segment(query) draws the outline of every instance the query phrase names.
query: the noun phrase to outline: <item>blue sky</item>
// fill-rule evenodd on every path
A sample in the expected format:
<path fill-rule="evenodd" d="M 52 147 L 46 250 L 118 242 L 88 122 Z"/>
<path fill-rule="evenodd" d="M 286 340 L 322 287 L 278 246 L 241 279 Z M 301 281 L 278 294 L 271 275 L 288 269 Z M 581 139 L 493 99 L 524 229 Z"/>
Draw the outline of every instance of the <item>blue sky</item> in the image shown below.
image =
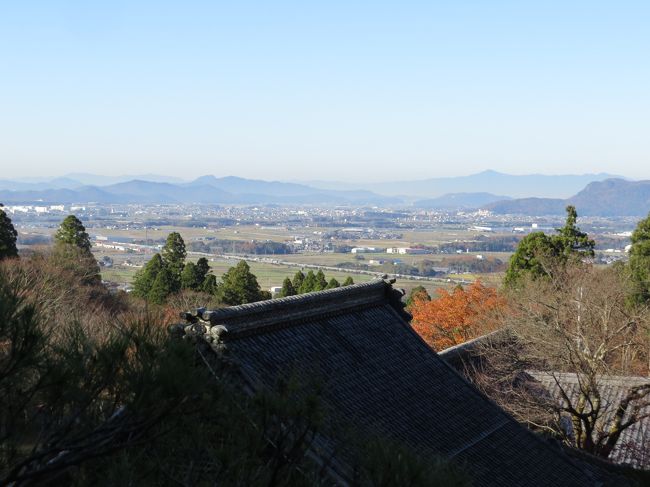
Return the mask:
<path fill-rule="evenodd" d="M 390 180 L 468 174 L 489 168 L 512 173 L 562 173 L 609 172 L 635 178 L 650 178 L 650 3 L 638 1 L 511 1 L 289 2 L 109 1 L 49 1 L 0 2 L 0 177 L 46 176 L 77 172 L 108 174 L 160 173 L 188 178 L 204 174 L 233 175 L 271 179 Z"/>

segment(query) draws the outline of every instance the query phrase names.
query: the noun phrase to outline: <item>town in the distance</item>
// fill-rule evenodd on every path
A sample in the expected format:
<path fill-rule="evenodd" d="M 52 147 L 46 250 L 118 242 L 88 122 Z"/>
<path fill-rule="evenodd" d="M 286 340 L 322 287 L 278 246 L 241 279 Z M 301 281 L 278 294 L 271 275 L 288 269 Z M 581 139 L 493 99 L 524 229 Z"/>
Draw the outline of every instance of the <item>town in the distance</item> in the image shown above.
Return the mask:
<path fill-rule="evenodd" d="M 209 485 L 224 477 L 224 485 L 503 486 L 540 485 L 648 485 L 650 433 L 650 181 L 635 181 L 610 175 L 516 176 L 487 171 L 466 177 L 355 185 L 332 182 L 296 183 L 207 176 L 190 181 L 154 176 L 111 178 L 82 174 L 58 178 L 0 181 L 0 387 L 7 400 L 0 412 L 0 440 L 4 433 L 0 484 L 17 485 L 60 480 L 81 485 L 126 476 L 129 484 L 172 485 Z"/>
<path fill-rule="evenodd" d="M 581 226 L 596 242 L 594 262 L 605 265 L 624 259 L 630 244 L 630 236 L 645 207 L 638 200 L 650 201 L 650 182 L 636 182 L 602 175 L 562 176 L 514 176 L 488 171 L 477 175 L 418 182 L 408 196 L 399 195 L 406 183 L 374 184 L 377 189 L 390 193 L 387 197 L 365 189 L 361 183 L 356 189 L 334 190 L 324 182 L 309 185 L 207 176 L 188 183 L 160 176 L 110 178 L 90 175 L 73 175 L 63 178 L 0 181 L 0 196 L 18 231 L 18 246 L 24 250 L 50 244 L 62 217 L 75 213 L 89 232 L 105 285 L 130 292 L 134 275 L 163 246 L 168 233 L 177 232 L 183 237 L 190 259 L 208 258 L 217 276 L 238 260 L 246 260 L 264 288 L 277 295 L 285 277 L 301 269 L 322 269 L 340 281 L 351 275 L 359 283 L 387 274 L 400 277 L 400 286 L 408 290 L 421 285 L 430 292 L 441 286 L 468 283 L 477 279 L 494 284 L 500 283 L 509 259 L 522 237 L 536 231 L 552 232 L 563 224 L 566 203 L 576 205 Z M 611 185 L 621 185 L 621 189 L 612 196 Z M 526 192 L 538 198 L 516 198 Z M 510 193 L 498 197 L 491 192 Z"/>

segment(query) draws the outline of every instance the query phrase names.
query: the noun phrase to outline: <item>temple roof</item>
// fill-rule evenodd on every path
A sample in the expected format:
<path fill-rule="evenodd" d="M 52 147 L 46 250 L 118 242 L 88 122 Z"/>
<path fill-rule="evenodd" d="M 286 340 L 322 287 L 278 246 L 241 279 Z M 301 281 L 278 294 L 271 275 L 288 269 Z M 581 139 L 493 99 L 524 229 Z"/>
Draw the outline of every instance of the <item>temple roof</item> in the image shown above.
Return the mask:
<path fill-rule="evenodd" d="M 384 280 L 375 281 L 320 292 L 209 311 L 201 309 L 189 317 L 203 325 L 214 349 L 228 349 L 228 356 L 237 363 L 250 388 L 257 390 L 273 387 L 278 378 L 288 373 L 323 382 L 322 398 L 331 419 L 322 433 L 327 440 L 321 445 L 322 451 L 336 452 L 335 477 L 341 484 L 351 477 L 346 449 L 336 450 L 336 443 L 344 441 L 340 431 L 353 431 L 356 437 L 380 437 L 405 444 L 424 457 L 439 455 L 464 465 L 476 485 L 503 486 L 561 485 L 566 486 L 601 485 L 588 470 L 564 453 L 562 449 L 527 430 L 480 392 L 435 353 L 412 329 L 400 303 L 401 293 Z"/>

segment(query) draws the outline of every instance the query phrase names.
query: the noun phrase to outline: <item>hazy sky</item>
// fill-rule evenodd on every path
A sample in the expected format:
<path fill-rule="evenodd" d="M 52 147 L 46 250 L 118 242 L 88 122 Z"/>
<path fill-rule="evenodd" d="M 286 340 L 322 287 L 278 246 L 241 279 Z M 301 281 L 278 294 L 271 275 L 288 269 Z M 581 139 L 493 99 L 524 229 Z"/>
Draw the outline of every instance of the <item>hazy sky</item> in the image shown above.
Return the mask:
<path fill-rule="evenodd" d="M 577 173 L 605 171 L 637 178 L 650 178 L 650 3 L 645 1 L 462 1 L 251 1 L 31 1 L 0 1 L 0 177 L 47 176 L 83 171 L 111 175 L 155 172 L 188 178 L 208 174 L 280 179 L 385 180 L 468 174 L 489 168 L 512 173 Z"/>

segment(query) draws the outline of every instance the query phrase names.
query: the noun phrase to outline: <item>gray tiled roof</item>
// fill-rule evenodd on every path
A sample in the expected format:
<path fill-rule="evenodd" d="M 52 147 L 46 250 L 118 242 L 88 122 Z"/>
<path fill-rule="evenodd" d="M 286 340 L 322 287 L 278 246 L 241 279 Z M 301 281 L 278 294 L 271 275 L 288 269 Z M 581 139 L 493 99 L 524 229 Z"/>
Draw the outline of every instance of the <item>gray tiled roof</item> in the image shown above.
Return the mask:
<path fill-rule="evenodd" d="M 409 445 L 423 456 L 442 455 L 466 465 L 475 485 L 496 486 L 570 486 L 599 485 L 581 465 L 564 454 L 561 449 L 528 431 L 472 386 L 425 344 L 405 320 L 406 316 L 398 305 L 399 297 L 388 282 L 377 281 L 316 293 L 210 311 L 199 310 L 200 315 L 208 324 L 208 335 L 213 334 L 238 364 L 253 388 L 271 387 L 279 376 L 290 370 L 306 375 L 320 374 L 325 386 L 322 399 L 332 418 L 323 434 L 335 443 L 340 425 L 347 425 L 360 435 L 378 435 Z M 348 458 L 344 450 L 336 457 L 340 465 L 345 465 Z M 347 473 L 342 466 L 338 472 L 345 480 Z"/>
<path fill-rule="evenodd" d="M 616 446 L 610 455 L 610 459 L 616 463 L 627 464 L 639 468 L 650 469 L 650 418 L 646 418 L 624 430 Z M 604 424 L 611 419 L 615 409 L 631 387 L 648 384 L 650 383 L 650 378 L 644 377 L 629 377 L 603 376 L 598 379 L 601 401 L 601 406 L 605 412 L 603 416 Z M 557 383 L 558 381 L 571 401 L 575 404 L 580 391 L 578 376 L 572 373 L 557 373 L 551 374 L 546 372 L 528 371 L 531 376 L 542 383 L 558 402 L 562 401 L 560 389 Z M 641 410 L 641 415 L 650 413 L 650 404 Z"/>

